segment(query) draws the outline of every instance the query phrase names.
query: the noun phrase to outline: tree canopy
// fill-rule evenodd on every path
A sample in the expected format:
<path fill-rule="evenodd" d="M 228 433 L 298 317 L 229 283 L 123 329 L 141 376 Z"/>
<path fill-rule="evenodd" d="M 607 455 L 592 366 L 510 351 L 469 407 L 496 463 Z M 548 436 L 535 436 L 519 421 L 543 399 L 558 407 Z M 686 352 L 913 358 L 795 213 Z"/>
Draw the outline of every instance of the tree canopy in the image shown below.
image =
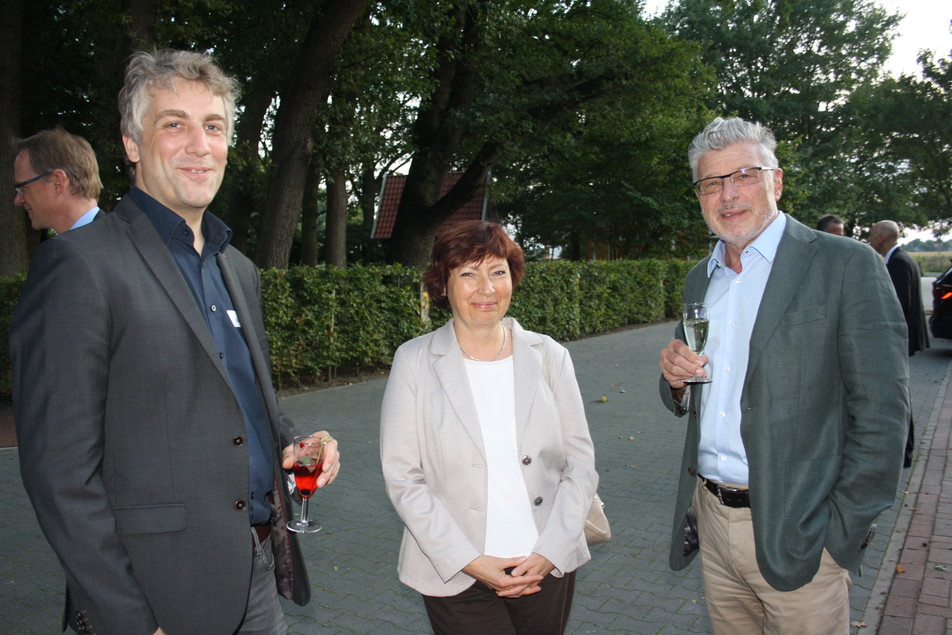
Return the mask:
<path fill-rule="evenodd" d="M 885 215 L 912 225 L 951 223 L 949 60 L 923 58 L 923 77 L 883 78 L 880 73 L 898 19 L 868 0 L 679 0 L 655 21 L 642 16 L 640 3 L 627 0 L 197 0 L 51 1 L 0 0 L 0 31 L 9 50 L 0 66 L 0 135 L 15 139 L 58 124 L 89 139 L 97 153 L 105 189 L 100 202 L 107 211 L 129 187 L 115 105 L 127 56 L 137 48 L 168 47 L 209 51 L 243 84 L 226 182 L 210 208 L 234 229 L 234 243 L 264 267 L 380 260 L 417 264 L 425 261 L 434 230 L 491 176 L 490 190 L 499 214 L 527 248 L 545 246 L 569 258 L 623 258 L 668 254 L 696 257 L 708 247 L 708 235 L 690 189 L 685 150 L 692 136 L 713 116 L 735 114 L 765 122 L 776 131 L 787 176 L 783 207 L 807 222 L 832 212 L 861 227 Z M 12 180 L 0 180 L 0 276 L 24 271 L 38 236 L 13 206 Z M 382 175 L 398 167 L 408 173 L 393 238 L 384 245 L 369 238 Z M 442 181 L 451 170 L 464 175 L 448 193 L 441 194 Z M 12 155 L 4 152 L 0 167 L 12 175 Z"/>

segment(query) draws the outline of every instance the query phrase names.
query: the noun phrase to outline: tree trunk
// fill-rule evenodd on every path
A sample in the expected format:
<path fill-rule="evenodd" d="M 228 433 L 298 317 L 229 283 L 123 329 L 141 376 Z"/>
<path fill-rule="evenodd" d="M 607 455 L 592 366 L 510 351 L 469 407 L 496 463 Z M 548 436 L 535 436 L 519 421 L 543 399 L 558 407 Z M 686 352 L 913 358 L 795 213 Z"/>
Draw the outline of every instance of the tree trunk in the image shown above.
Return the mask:
<path fill-rule="evenodd" d="M 313 149 L 312 130 L 316 108 L 326 100 L 330 89 L 333 62 L 350 30 L 367 5 L 367 0 L 337 0 L 323 5 L 322 10 L 315 15 L 297 60 L 291 85 L 284 95 L 277 115 L 273 140 L 273 171 L 269 182 L 267 205 L 256 243 L 255 260 L 261 268 L 286 268 L 294 233 L 301 207 L 307 171 Z"/>
<path fill-rule="evenodd" d="M 486 154 L 473 162 L 453 189 L 440 200 L 442 185 L 464 135 L 460 114 L 472 106 L 479 84 L 479 76 L 475 69 L 476 57 L 483 44 L 478 33 L 479 6 L 463 3 L 454 8 L 451 18 L 457 29 L 456 33 L 445 36 L 437 43 L 437 58 L 439 62 L 431 77 L 437 86 L 430 100 L 421 106 L 413 131 L 414 146 L 421 149 L 414 156 L 405 184 L 392 234 L 387 246 L 386 260 L 390 263 L 402 263 L 408 265 L 422 265 L 427 262 L 433 238 L 440 225 L 457 209 L 474 195 L 498 153 L 485 165 L 475 165 L 491 155 Z"/>
<path fill-rule="evenodd" d="M 321 176 L 322 171 L 318 160 L 313 160 L 308 172 L 302 208 L 300 258 L 302 265 L 315 266 L 319 263 L 318 246 L 318 221 L 320 214 L 319 204 Z"/>
<path fill-rule="evenodd" d="M 375 218 L 375 204 L 382 182 L 382 176 L 376 174 L 373 165 L 364 165 L 360 175 L 360 185 L 357 193 L 358 203 L 361 211 L 362 219 L 362 226 L 364 234 L 369 237 L 372 231 Z"/>
<path fill-rule="evenodd" d="M 5 55 L 0 56 L 0 84 L 6 88 L 0 91 L 0 139 L 14 139 L 20 136 L 20 76 L 23 12 L 23 0 L 0 0 L 0 41 L 4 42 Z M 31 235 L 24 211 L 14 206 L 13 171 L 14 156 L 6 148 L 0 155 L 0 244 L 0 276 L 10 276 L 27 271 L 29 264 L 29 239 Z"/>
<path fill-rule="evenodd" d="M 236 173 L 233 178 L 228 201 L 226 220 L 233 233 L 231 244 L 244 253 L 248 252 L 252 213 L 259 198 L 257 194 L 258 174 L 261 168 L 261 159 L 259 155 L 259 146 L 263 121 L 272 100 L 272 93 L 260 83 L 254 83 L 242 114 L 236 125 L 236 143 L 229 162 L 235 167 Z"/>
<path fill-rule="evenodd" d="M 327 179 L 327 205 L 325 251 L 325 260 L 328 265 L 340 268 L 346 268 L 346 263 L 347 192 L 345 172 L 343 168 L 336 168 L 328 172 Z"/>

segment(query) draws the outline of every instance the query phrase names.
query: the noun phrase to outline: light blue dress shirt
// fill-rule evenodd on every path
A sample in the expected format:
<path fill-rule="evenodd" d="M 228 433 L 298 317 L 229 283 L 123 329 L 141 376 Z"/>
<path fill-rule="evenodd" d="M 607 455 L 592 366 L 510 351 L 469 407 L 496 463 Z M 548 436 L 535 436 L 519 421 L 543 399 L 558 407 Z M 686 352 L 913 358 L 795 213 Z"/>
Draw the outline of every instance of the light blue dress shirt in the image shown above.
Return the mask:
<path fill-rule="evenodd" d="M 77 219 L 70 229 L 76 229 L 92 222 L 100 209 L 97 205 L 86 212 L 81 216 Z"/>
<path fill-rule="evenodd" d="M 720 240 L 715 246 L 708 264 L 709 285 L 705 296 L 710 322 L 709 338 L 705 351 L 713 381 L 705 386 L 700 405 L 700 437 L 698 463 L 699 474 L 711 480 L 746 486 L 748 482 L 748 466 L 746 453 L 740 433 L 741 417 L 740 401 L 747 369 L 750 340 L 763 294 L 786 223 L 785 214 L 779 213 L 769 226 L 741 253 L 741 272 L 737 273 L 725 265 L 725 244 Z"/>

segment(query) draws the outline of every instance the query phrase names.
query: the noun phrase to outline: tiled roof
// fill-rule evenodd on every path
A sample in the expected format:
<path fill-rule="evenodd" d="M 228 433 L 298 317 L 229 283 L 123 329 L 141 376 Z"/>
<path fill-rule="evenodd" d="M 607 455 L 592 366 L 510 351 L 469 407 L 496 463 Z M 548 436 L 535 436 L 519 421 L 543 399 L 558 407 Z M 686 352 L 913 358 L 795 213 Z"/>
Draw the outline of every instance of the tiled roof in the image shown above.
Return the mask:
<path fill-rule="evenodd" d="M 385 175 L 372 233 L 372 239 L 390 239 L 395 224 L 399 205 L 407 175 L 390 173 Z M 484 185 L 478 191 L 471 200 L 455 212 L 446 222 L 450 223 L 465 220 L 482 220 L 486 218 L 488 206 L 488 195 Z M 461 176 L 463 172 L 449 172 L 444 180 L 441 191 L 442 197 L 454 186 Z"/>

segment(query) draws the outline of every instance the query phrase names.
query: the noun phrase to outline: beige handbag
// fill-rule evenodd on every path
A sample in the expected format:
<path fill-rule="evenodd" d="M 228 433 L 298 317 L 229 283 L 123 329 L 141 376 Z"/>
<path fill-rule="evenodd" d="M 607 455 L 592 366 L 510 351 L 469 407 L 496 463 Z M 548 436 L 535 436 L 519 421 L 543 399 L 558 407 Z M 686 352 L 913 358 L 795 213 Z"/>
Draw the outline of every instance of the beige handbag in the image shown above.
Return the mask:
<path fill-rule="evenodd" d="M 596 492 L 585 522 L 584 531 L 587 544 L 590 546 L 601 544 L 611 539 L 611 532 L 609 522 L 604 511 L 604 504 Z M 551 385 L 548 375 L 548 366 L 546 358 L 540 347 L 537 348 L 540 355 L 544 376 L 547 383 Z"/>
<path fill-rule="evenodd" d="M 611 537 L 611 531 L 609 522 L 604 511 L 604 504 L 596 492 L 585 523 L 584 532 L 586 539 L 588 545 L 593 546 L 607 542 Z"/>

